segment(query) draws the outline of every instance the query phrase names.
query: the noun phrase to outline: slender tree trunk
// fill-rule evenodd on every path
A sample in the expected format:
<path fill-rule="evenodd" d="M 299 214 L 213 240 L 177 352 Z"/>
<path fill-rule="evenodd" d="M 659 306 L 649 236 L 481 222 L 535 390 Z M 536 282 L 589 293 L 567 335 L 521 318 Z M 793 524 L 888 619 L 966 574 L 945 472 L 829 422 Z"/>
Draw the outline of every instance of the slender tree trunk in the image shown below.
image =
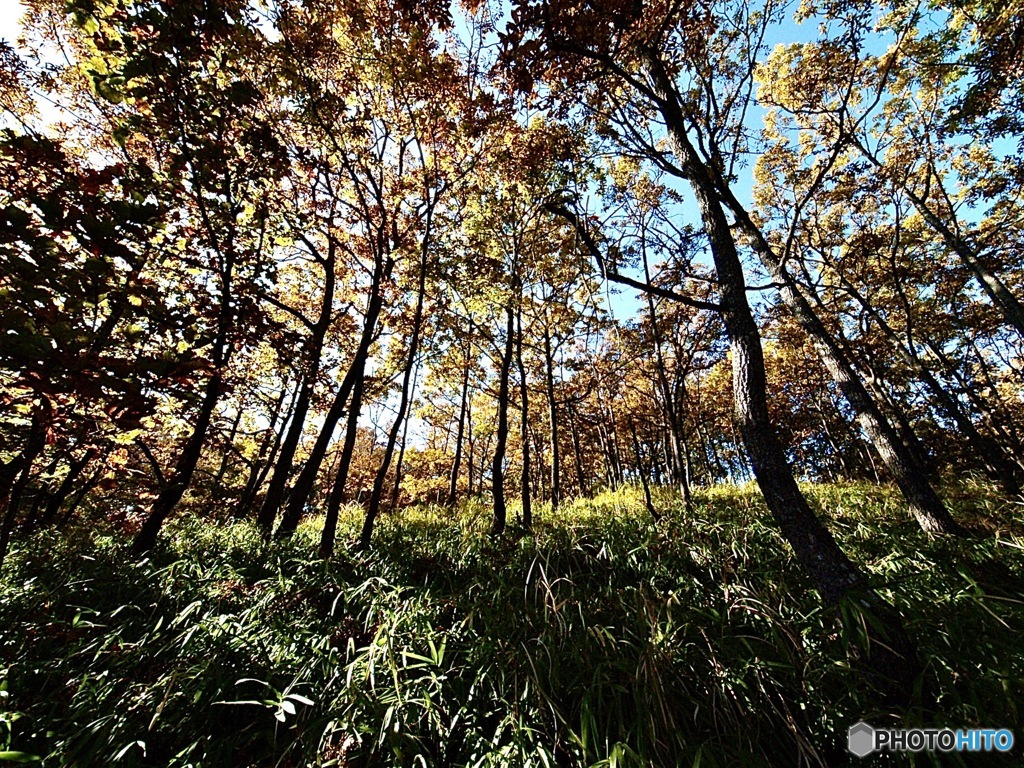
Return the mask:
<path fill-rule="evenodd" d="M 507 521 L 507 511 L 504 490 L 504 463 L 508 433 L 508 409 L 510 372 L 515 344 L 515 333 L 514 312 L 510 302 L 506 310 L 507 319 L 506 328 L 506 341 L 499 374 L 497 425 L 495 436 L 496 442 L 492 465 L 493 517 L 490 534 L 496 538 L 504 533 Z"/>
<path fill-rule="evenodd" d="M 213 491 L 217 496 L 222 498 L 226 496 L 223 486 L 223 480 L 229 466 L 234 444 L 243 413 L 242 409 L 238 408 L 229 430 L 227 438 L 224 443 L 224 448 L 218 469 L 213 478 L 212 487 Z"/>
<path fill-rule="evenodd" d="M 301 387 L 301 382 L 293 391 L 292 398 L 281 422 L 281 429 L 276 428 L 281 414 L 281 410 L 288 388 L 283 385 L 272 413 L 270 422 L 262 440 L 256 456 L 250 468 L 249 477 L 233 513 L 236 519 L 244 518 L 252 507 L 259 490 L 267 475 L 280 447 L 283 435 L 287 427 Z"/>
<path fill-rule="evenodd" d="M 629 422 L 629 428 L 632 440 L 632 445 L 638 472 L 641 480 L 645 501 L 645 507 L 648 512 L 656 522 L 660 520 L 661 516 L 654 506 L 652 500 L 649 482 L 634 424 L 631 419 Z"/>
<path fill-rule="evenodd" d="M 466 425 L 467 457 L 467 496 L 472 498 L 474 493 L 474 486 L 475 442 L 473 436 L 472 405 L 472 395 L 467 398 L 467 421 Z"/>
<path fill-rule="evenodd" d="M 929 207 L 928 203 L 911 189 L 907 181 L 900 186 L 908 198 L 923 218 L 943 240 L 950 249 L 956 254 L 975 277 L 995 308 L 999 310 L 1008 325 L 1013 328 L 1024 338 L 1024 306 L 999 277 L 985 266 L 981 258 L 981 254 Z M 859 141 L 852 142 L 866 159 L 880 170 L 885 171 L 883 164 Z"/>
<path fill-rule="evenodd" d="M 279 454 L 264 501 L 257 519 L 257 523 L 266 536 L 270 535 L 280 507 L 283 501 L 296 450 L 305 428 L 306 419 L 319 372 L 326 336 L 331 324 L 335 289 L 335 245 L 332 239 L 328 247 L 328 257 L 320 261 L 324 271 L 325 282 L 317 321 L 310 328 L 310 336 L 306 342 L 303 356 L 304 368 L 297 401 L 294 405 L 292 421 Z M 334 423 L 329 430 L 333 433 Z"/>
<path fill-rule="evenodd" d="M 553 513 L 557 508 L 561 498 L 559 434 L 557 404 L 554 385 L 553 357 L 550 332 L 545 323 L 544 336 L 544 349 L 546 368 L 546 388 L 550 433 L 551 469 L 551 508 Z"/>
<path fill-rule="evenodd" d="M 580 442 L 574 408 L 570 399 L 568 408 L 570 432 L 573 448 L 579 496 L 584 497 L 587 492 L 587 484 L 584 471 L 581 451 Z"/>
<path fill-rule="evenodd" d="M 346 420 L 345 438 L 338 459 L 333 482 L 327 501 L 324 526 L 321 533 L 320 551 L 329 555 L 333 550 L 341 508 L 345 500 L 345 490 L 358 435 L 358 422 L 361 414 L 365 383 L 364 371 L 360 371 L 354 386 Z M 280 529 L 277 535 L 283 535 Z"/>
<path fill-rule="evenodd" d="M 397 507 L 399 496 L 401 483 L 403 476 L 403 464 L 408 434 L 409 420 L 407 417 L 404 422 L 398 457 L 396 463 L 395 480 L 391 497 L 390 504 L 391 508 Z M 411 397 L 415 395 L 420 369 L 420 361 L 417 360 L 412 380 Z"/>
<path fill-rule="evenodd" d="M 324 423 L 309 456 L 293 486 L 277 535 L 284 536 L 294 533 L 302 516 L 339 420 L 345 412 L 346 405 L 357 381 L 362 379 L 371 346 L 376 337 L 377 325 L 383 305 L 382 291 L 384 282 L 390 277 L 395 261 L 389 256 L 376 259 L 362 332 L 353 360 L 325 418 Z"/>
<path fill-rule="evenodd" d="M 133 542 L 132 551 L 137 556 L 143 555 L 154 546 L 163 523 L 173 510 L 182 497 L 193 475 L 201 454 L 223 386 L 221 369 L 217 368 L 209 380 L 198 412 L 194 420 L 193 430 L 181 453 L 169 478 L 154 502 L 149 515 L 138 532 Z"/>
<path fill-rule="evenodd" d="M 384 456 L 376 474 L 359 542 L 360 548 L 366 548 L 370 545 L 374 524 L 381 505 L 384 489 L 399 431 L 404 425 L 408 406 L 413 394 L 410 384 L 419 354 L 419 348 L 422 329 L 428 253 L 431 240 L 432 206 L 427 209 L 424 235 L 420 245 L 420 259 L 416 299 L 408 358 L 403 375 L 399 406 L 394 423 L 389 431 Z M 321 554 L 329 554 L 333 546 L 333 540 L 329 542 L 326 538 L 321 540 Z"/>
<path fill-rule="evenodd" d="M 517 318 L 516 341 L 515 357 L 520 383 L 520 429 L 522 460 L 521 483 L 521 522 L 524 528 L 528 530 L 532 528 L 532 503 L 530 483 L 531 460 L 530 449 L 528 392 L 526 373 L 523 361 L 523 334 L 521 306 L 522 302 L 522 290 L 520 285 L 516 312 Z"/>
<path fill-rule="evenodd" d="M 448 493 L 444 504 L 449 507 L 453 507 L 456 503 L 458 490 L 458 482 L 462 457 L 463 441 L 465 429 L 470 373 L 469 354 L 465 358 L 465 363 L 461 398 L 453 461 L 450 473 Z"/>
<path fill-rule="evenodd" d="M 901 338 L 885 319 L 847 279 L 841 277 L 845 289 L 871 316 L 896 348 L 898 353 L 905 363 L 914 370 L 927 387 L 943 413 L 956 424 L 974 453 L 981 459 L 992 478 L 998 482 L 1006 495 L 1013 497 L 1021 495 L 1021 487 L 1012 464 L 996 441 L 980 432 L 956 399 L 938 381 L 917 353 L 908 306 L 904 304 L 904 310 L 907 314 L 907 339 Z"/>
<path fill-rule="evenodd" d="M 90 447 L 79 459 L 72 462 L 67 474 L 59 486 L 47 501 L 42 517 L 42 525 L 51 525 L 57 518 L 60 508 L 73 489 L 74 485 L 81 476 L 88 465 L 101 453 L 97 447 Z"/>

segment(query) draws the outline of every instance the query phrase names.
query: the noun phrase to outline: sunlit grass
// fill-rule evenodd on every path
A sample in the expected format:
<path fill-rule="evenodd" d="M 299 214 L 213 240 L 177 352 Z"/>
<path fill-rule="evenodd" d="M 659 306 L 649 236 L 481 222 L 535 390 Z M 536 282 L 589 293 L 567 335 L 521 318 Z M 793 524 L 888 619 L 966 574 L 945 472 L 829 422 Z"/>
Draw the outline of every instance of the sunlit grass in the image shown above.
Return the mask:
<path fill-rule="evenodd" d="M 985 535 L 959 541 L 930 539 L 919 532 L 892 489 L 865 484 L 804 487 L 852 558 L 866 568 L 874 585 L 902 609 L 927 665 L 913 706 L 902 711 L 877 711 L 878 699 L 850 662 L 848 631 L 815 599 L 753 486 L 697 489 L 691 515 L 671 489 L 654 489 L 660 523 L 645 512 L 642 490 L 630 487 L 535 510 L 536 526 L 528 534 L 515 525 L 519 509 L 510 508 L 510 535 L 496 542 L 488 536 L 489 508 L 478 499 L 452 509 L 427 504 L 383 514 L 368 552 L 351 550 L 363 518 L 357 505 L 342 508 L 337 554 L 326 563 L 316 555 L 322 518 L 309 517 L 289 542 L 264 541 L 250 524 L 219 525 L 192 518 L 178 518 L 150 562 L 131 563 L 123 535 L 92 526 L 61 535 L 45 532 L 13 552 L 0 585 L 4 696 L 0 747 L 46 757 L 45 765 L 259 766 L 318 765 L 626 766 L 845 765 L 845 728 L 860 717 L 878 722 L 1019 727 L 1024 660 L 1024 544 L 1021 508 L 1001 502 L 981 485 L 946 489 L 956 513 Z"/>

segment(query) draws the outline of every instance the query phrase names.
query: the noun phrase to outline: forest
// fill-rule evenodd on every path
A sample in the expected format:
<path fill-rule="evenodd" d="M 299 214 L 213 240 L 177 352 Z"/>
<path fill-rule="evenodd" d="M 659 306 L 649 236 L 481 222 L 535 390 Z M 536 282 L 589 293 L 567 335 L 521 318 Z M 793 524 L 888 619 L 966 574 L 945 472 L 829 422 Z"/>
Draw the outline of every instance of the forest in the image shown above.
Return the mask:
<path fill-rule="evenodd" d="M 458 0 L 26 0 L 3 3 L 0 78 L 0 761 L 55 766 L 674 766 L 1013 765 L 1022 751 L 851 753 L 848 728 L 1003 728 L 1024 736 L 1024 10 L 1020 0 Z"/>

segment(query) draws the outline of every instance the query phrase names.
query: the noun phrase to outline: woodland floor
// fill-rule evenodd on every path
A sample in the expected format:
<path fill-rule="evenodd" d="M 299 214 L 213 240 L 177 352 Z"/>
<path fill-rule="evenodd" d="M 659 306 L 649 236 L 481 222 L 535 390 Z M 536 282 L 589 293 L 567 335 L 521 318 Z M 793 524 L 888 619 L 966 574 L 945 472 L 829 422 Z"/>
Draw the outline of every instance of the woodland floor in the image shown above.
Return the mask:
<path fill-rule="evenodd" d="M 43 758 L 43 766 L 392 766 L 656 766 L 933 765 L 927 754 L 861 762 L 845 751 L 846 728 L 861 718 L 874 724 L 1008 727 L 1024 739 L 1024 508 L 997 502 L 982 486 L 964 485 L 944 489 L 957 516 L 976 531 L 968 540 L 930 539 L 922 535 L 889 488 L 852 484 L 806 488 L 846 550 L 902 610 L 925 665 L 911 706 L 882 706 L 848 651 L 855 639 L 833 610 L 821 608 L 752 487 L 703 490 L 692 515 L 665 489 L 655 497 L 666 518 L 653 525 L 635 488 L 569 504 L 553 514 L 541 505 L 535 534 L 491 542 L 485 535 L 488 509 L 477 501 L 455 512 L 417 507 L 383 518 L 370 552 L 341 552 L 327 563 L 314 556 L 319 520 L 308 520 L 292 541 L 265 543 L 250 526 L 178 519 L 150 561 L 131 563 L 125 533 L 100 526 L 40 534 L 13 552 L 0 580 L 0 749 Z M 1010 755 L 975 756 L 963 765 L 1013 765 L 1024 749 L 1019 743 Z M 340 540 L 355 538 L 360 520 L 355 508 L 347 510 Z"/>

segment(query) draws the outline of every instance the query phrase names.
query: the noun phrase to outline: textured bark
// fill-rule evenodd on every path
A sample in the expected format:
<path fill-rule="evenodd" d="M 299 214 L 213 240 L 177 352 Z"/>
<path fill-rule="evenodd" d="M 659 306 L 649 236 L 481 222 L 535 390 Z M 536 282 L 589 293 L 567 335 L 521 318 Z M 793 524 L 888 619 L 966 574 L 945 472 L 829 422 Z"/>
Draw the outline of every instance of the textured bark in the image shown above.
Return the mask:
<path fill-rule="evenodd" d="M 1021 487 L 1013 464 L 995 440 L 979 431 L 973 421 L 960 404 L 934 376 L 929 366 L 922 361 L 917 353 L 914 338 L 917 334 L 911 334 L 908 306 L 907 338 L 901 337 L 885 319 L 849 281 L 843 279 L 844 288 L 871 316 L 886 337 L 890 339 L 904 363 L 914 370 L 931 393 L 942 412 L 955 423 L 971 449 L 984 464 L 990 476 L 998 482 L 1006 495 L 1013 497 L 1021 495 Z"/>
<path fill-rule="evenodd" d="M 742 264 L 711 172 L 688 139 L 679 98 L 661 62 L 652 53 L 647 60 L 647 70 L 659 100 L 657 105 L 666 123 L 672 148 L 685 170 L 699 208 L 716 269 L 722 318 L 731 346 L 736 420 L 756 479 L 768 507 L 808 576 L 827 604 L 845 603 L 866 615 L 867 636 L 860 647 L 867 666 L 890 691 L 904 692 L 913 684 L 918 667 L 915 647 L 905 632 L 899 613 L 875 593 L 867 589 L 862 572 L 849 560 L 801 494 L 770 419 L 766 399 L 766 376 L 760 338 L 747 298 Z"/>
<path fill-rule="evenodd" d="M 897 431 L 886 418 L 855 370 L 845 343 L 827 329 L 796 282 L 741 204 L 728 191 L 724 190 L 725 198 L 741 229 L 750 237 L 755 251 L 777 285 L 781 296 L 788 309 L 813 342 L 821 360 L 855 413 L 857 421 L 871 442 L 902 493 L 911 512 L 923 530 L 933 534 L 961 534 L 962 530 L 929 483 L 926 472 L 900 437 Z M 724 186 L 709 179 L 713 189 Z"/>

